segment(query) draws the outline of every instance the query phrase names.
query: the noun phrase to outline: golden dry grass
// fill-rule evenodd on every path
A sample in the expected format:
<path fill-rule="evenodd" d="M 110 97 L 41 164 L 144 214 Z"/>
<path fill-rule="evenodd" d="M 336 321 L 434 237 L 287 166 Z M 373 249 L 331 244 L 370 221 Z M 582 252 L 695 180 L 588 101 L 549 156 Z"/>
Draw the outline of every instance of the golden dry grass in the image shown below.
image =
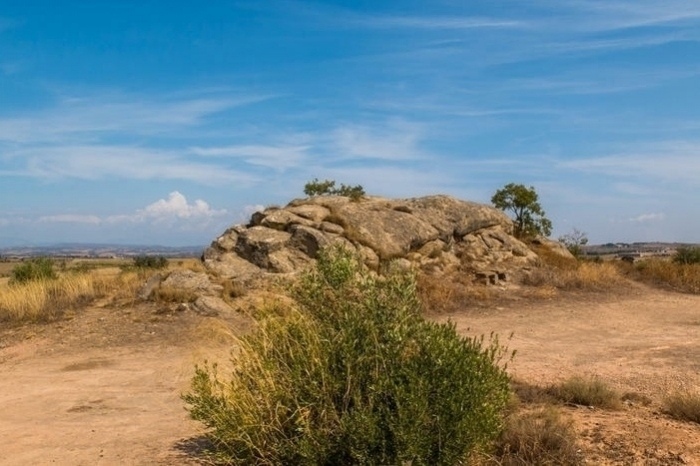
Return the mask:
<path fill-rule="evenodd" d="M 418 279 L 418 294 L 425 311 L 431 313 L 447 313 L 463 309 L 471 303 L 485 301 L 494 297 L 496 292 L 493 288 L 483 285 L 474 284 L 467 281 L 467 277 L 459 274 L 438 276 L 425 274 L 419 274 Z"/>
<path fill-rule="evenodd" d="M 65 310 L 83 306 L 95 299 L 109 295 L 118 298 L 134 296 L 141 282 L 140 277 L 135 273 L 108 274 L 94 273 L 67 273 L 54 280 L 36 280 L 23 283 L 12 283 L 4 286 L 0 295 L 0 321 L 20 322 L 25 321 L 45 321 L 53 319 L 61 315 Z"/>
<path fill-rule="evenodd" d="M 700 294 L 700 264 L 678 264 L 668 260 L 658 259 L 647 259 L 636 264 L 633 269 L 633 276 L 641 280 L 652 284 L 668 286 L 678 291 L 696 294 Z"/>
<path fill-rule="evenodd" d="M 664 400 L 665 410 L 669 415 L 679 420 L 688 421 L 700 424 L 700 392 L 687 391 L 679 391 L 670 395 Z"/>

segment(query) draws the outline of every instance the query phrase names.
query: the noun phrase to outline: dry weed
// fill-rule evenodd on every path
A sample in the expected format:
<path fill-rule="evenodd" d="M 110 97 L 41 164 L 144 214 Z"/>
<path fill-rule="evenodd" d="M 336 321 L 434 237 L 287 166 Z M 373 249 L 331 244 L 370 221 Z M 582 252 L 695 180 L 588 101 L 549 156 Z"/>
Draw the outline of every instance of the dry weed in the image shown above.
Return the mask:
<path fill-rule="evenodd" d="M 700 424 L 700 393 L 684 390 L 686 391 L 678 391 L 670 395 L 664 400 L 665 410 L 672 417 L 679 420 L 688 421 Z"/>
<path fill-rule="evenodd" d="M 487 460 L 484 464 L 504 466 L 547 465 L 575 465 L 582 464 L 582 459 L 578 453 L 575 430 L 571 421 L 563 418 L 559 411 L 552 407 L 512 415 L 508 418 L 504 429 L 496 445 L 495 455 Z"/>
<path fill-rule="evenodd" d="M 425 310 L 430 313 L 447 313 L 463 309 L 473 303 L 485 301 L 494 298 L 495 291 L 490 287 L 466 282 L 465 277 L 460 275 L 443 275 L 439 276 L 423 274 L 418 275 L 418 293 Z"/>
<path fill-rule="evenodd" d="M 585 378 L 576 376 L 569 379 L 560 384 L 549 389 L 550 394 L 566 403 L 610 409 L 617 409 L 621 408 L 621 396 L 600 379 L 594 378 Z"/>

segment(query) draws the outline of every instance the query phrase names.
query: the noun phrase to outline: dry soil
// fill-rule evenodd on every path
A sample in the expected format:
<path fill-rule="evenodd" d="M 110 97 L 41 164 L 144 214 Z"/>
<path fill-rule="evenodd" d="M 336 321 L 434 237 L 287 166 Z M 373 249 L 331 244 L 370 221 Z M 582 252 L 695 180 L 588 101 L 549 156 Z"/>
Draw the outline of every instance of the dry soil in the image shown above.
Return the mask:
<path fill-rule="evenodd" d="M 249 322 L 236 314 L 220 319 L 144 304 L 116 307 L 97 304 L 56 323 L 0 329 L 0 465 L 194 465 L 202 427 L 188 419 L 179 395 L 186 390 L 195 363 L 206 358 L 225 358 L 233 336 L 246 330 Z M 464 334 L 498 333 L 517 354 L 509 366 L 514 378 L 543 387 L 576 375 L 599 377 L 621 392 L 639 395 L 617 412 L 565 405 L 564 413 L 575 421 L 582 456 L 592 465 L 700 465 L 700 425 L 672 420 L 662 410 L 663 397 L 677 388 L 700 388 L 700 296 L 682 295 L 631 283 L 627 290 L 608 294 L 590 293 L 560 295 L 547 300 L 510 298 L 492 301 L 455 313 L 432 317 L 438 320 L 453 320 Z"/>

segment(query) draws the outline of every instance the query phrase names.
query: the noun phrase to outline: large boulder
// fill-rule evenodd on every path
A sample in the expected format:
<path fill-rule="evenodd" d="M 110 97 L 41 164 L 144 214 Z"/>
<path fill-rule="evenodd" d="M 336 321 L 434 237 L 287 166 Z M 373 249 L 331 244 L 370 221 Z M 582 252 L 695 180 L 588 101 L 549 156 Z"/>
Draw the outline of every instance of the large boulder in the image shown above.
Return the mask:
<path fill-rule="evenodd" d="M 248 224 L 231 227 L 213 242 L 203 255 L 204 265 L 221 276 L 239 280 L 273 273 L 282 274 L 293 273 L 303 269 L 313 262 L 321 249 L 334 244 L 342 244 L 357 251 L 359 256 L 372 269 L 379 270 L 383 262 L 394 260 L 402 264 L 435 273 L 457 269 L 474 272 L 475 277 L 483 276 L 484 270 L 498 270 L 497 275 L 503 278 L 510 269 L 528 267 L 536 262 L 537 256 L 524 244 L 512 236 L 514 222 L 502 212 L 492 207 L 443 195 L 407 199 L 391 199 L 379 197 L 368 197 L 357 201 L 341 196 L 320 196 L 294 200 L 283 208 L 275 207 L 254 214 Z"/>

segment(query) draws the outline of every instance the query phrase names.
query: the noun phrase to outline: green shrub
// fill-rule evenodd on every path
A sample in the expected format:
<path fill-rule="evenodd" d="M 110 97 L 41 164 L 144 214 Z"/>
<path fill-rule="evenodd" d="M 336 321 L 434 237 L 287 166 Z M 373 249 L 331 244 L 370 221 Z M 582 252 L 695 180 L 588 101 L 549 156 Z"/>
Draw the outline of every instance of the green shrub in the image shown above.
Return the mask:
<path fill-rule="evenodd" d="M 500 362 L 505 353 L 494 336 L 488 343 L 482 338 L 460 338 L 452 324 L 438 324 L 422 320 L 414 276 L 396 270 L 381 278 L 363 269 L 356 257 L 344 250 L 323 251 L 314 270 L 304 275 L 291 291 L 299 309 L 274 309 L 263 312 L 256 330 L 242 339 L 240 349 L 233 361 L 235 369 L 225 380 L 219 377 L 215 364 L 197 367 L 190 392 L 183 396 L 192 417 L 207 425 L 217 460 L 233 464 L 276 464 L 295 465 L 380 464 L 453 465 L 465 461 L 469 454 L 486 449 L 502 428 L 502 413 L 509 398 L 509 380 Z"/>
<path fill-rule="evenodd" d="M 34 280 L 39 280 L 53 279 L 58 278 L 53 268 L 54 261 L 47 257 L 40 257 L 25 261 L 12 270 L 11 281 L 15 283 L 25 283 Z"/>
<path fill-rule="evenodd" d="M 134 257 L 134 265 L 138 268 L 146 268 L 159 269 L 164 268 L 168 266 L 168 261 L 165 257 L 161 256 L 151 256 L 144 255 L 140 256 Z"/>
<path fill-rule="evenodd" d="M 346 185 L 341 183 L 340 187 L 336 189 L 334 180 L 329 180 L 319 181 L 317 178 L 305 184 L 304 192 L 307 196 L 330 195 L 345 196 L 356 202 L 366 195 L 364 189 L 361 185 L 352 186 Z"/>
<path fill-rule="evenodd" d="M 700 264 L 700 247 L 681 247 L 676 250 L 675 256 L 674 254 L 673 258 L 673 262 L 683 265 Z"/>

